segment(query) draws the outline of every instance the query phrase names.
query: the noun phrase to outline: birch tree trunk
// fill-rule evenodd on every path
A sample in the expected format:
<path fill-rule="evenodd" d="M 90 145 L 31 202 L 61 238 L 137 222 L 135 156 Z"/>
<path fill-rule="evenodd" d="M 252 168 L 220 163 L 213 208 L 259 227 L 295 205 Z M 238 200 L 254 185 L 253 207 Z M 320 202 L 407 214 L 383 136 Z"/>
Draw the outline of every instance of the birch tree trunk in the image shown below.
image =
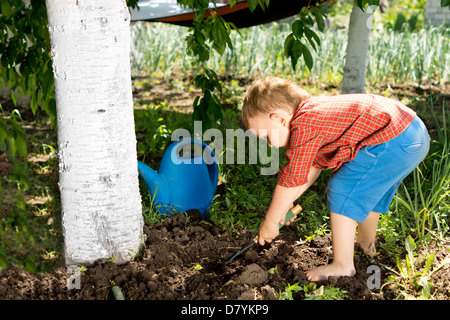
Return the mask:
<path fill-rule="evenodd" d="M 343 80 L 341 89 L 342 93 L 362 93 L 365 91 L 366 67 L 367 56 L 369 45 L 370 30 L 373 17 L 373 11 L 371 7 L 367 7 L 364 12 L 354 3 L 350 18 L 348 40 L 344 70 Z"/>
<path fill-rule="evenodd" d="M 125 0 L 46 0 L 56 96 L 57 114 L 60 187 L 66 265 L 88 264 L 113 257 L 117 263 L 129 262 L 131 255 L 138 252 L 143 241 L 143 221 L 138 179 L 136 143 L 131 85 L 129 52 L 130 48 L 130 16 Z"/>

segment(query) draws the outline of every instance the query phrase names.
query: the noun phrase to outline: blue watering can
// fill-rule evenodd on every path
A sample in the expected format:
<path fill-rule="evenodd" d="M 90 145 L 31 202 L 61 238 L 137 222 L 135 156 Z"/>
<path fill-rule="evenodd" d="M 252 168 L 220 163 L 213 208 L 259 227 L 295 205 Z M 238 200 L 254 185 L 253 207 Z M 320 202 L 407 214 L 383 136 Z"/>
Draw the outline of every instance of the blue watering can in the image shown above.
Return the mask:
<path fill-rule="evenodd" d="M 158 173 L 148 166 L 138 161 L 138 171 L 145 183 L 153 199 L 157 211 L 161 214 L 170 214 L 174 208 L 177 211 L 184 212 L 190 209 L 196 209 L 200 211 L 202 216 L 206 216 L 207 210 L 210 206 L 217 187 L 218 177 L 219 170 L 216 157 L 208 145 L 202 141 L 194 138 L 183 138 L 172 143 L 165 152 L 160 163 Z M 193 148 L 194 152 L 185 153 L 186 149 L 191 152 Z"/>

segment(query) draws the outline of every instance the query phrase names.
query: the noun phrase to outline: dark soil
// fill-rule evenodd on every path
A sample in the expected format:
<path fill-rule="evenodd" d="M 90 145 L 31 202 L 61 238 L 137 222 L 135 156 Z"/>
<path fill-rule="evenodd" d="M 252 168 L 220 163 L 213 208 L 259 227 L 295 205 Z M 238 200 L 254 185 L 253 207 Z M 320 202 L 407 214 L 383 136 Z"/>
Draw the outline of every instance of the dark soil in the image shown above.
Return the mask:
<path fill-rule="evenodd" d="M 121 266 L 109 261 L 91 266 L 81 273 L 81 288 L 68 290 L 67 281 L 73 280 L 65 269 L 57 270 L 54 274 L 32 275 L 17 269 L 5 271 L 0 275 L 0 296 L 5 299 L 111 299 L 111 286 L 116 285 L 120 287 L 125 299 L 255 299 L 276 299 L 276 292 L 283 287 L 283 283 L 308 284 L 304 271 L 318 264 L 327 263 L 330 257 L 330 242 L 328 237 L 316 239 L 307 245 L 296 244 L 294 239 L 282 235 L 273 245 L 262 247 L 256 245 L 225 267 L 222 265 L 226 258 L 251 241 L 254 235 L 250 233 L 243 234 L 233 239 L 195 212 L 186 219 L 186 215 L 181 214 L 170 217 L 150 230 L 146 229 L 146 247 L 137 260 Z M 339 280 L 354 298 L 370 299 L 376 296 L 365 287 L 366 278 L 365 271 L 367 266 L 363 259 L 358 258 L 358 275 L 350 281 L 346 279 Z M 267 271 L 276 266 L 278 270 L 272 274 Z M 201 268 L 195 268 L 198 264 Z"/>
<path fill-rule="evenodd" d="M 284 283 L 292 284 L 309 285 L 304 273 L 309 269 L 329 262 L 332 255 L 330 236 L 321 236 L 300 244 L 292 232 L 284 232 L 271 244 L 267 244 L 263 247 L 255 245 L 224 268 L 223 262 L 232 254 L 253 240 L 255 234 L 248 232 L 232 237 L 197 212 L 190 212 L 169 217 L 145 232 L 147 236 L 145 248 L 135 260 L 125 265 L 118 265 L 110 261 L 98 263 L 87 267 L 77 279 L 76 272 L 71 275 L 65 268 L 61 268 L 50 274 L 31 274 L 19 269 L 11 269 L 0 272 L 0 299 L 84 300 L 89 299 L 103 300 L 114 299 L 111 288 L 115 285 L 120 288 L 126 300 L 176 300 L 180 299 L 201 300 L 277 299 L 277 293 L 284 288 Z M 317 284 L 317 288 L 322 285 L 330 285 L 345 291 L 348 299 L 383 299 L 378 290 L 368 290 L 367 279 L 371 274 L 366 272 L 369 265 L 378 265 L 380 261 L 371 259 L 355 250 L 355 265 L 357 272 L 354 277 L 331 278 L 327 281 Z M 449 276 L 448 270 L 444 273 L 439 274 L 441 283 L 446 285 L 448 300 Z M 304 299 L 306 294 L 302 291 L 293 294 L 293 299 Z M 381 278 L 386 279 L 385 269 L 381 266 Z M 292 225 L 284 230 L 289 231 Z M 276 271 L 268 272 L 275 267 Z"/>
<path fill-rule="evenodd" d="M 0 177 L 5 176 L 9 174 L 13 167 L 12 163 L 11 163 L 8 161 L 6 152 L 1 153 L 0 151 Z"/>

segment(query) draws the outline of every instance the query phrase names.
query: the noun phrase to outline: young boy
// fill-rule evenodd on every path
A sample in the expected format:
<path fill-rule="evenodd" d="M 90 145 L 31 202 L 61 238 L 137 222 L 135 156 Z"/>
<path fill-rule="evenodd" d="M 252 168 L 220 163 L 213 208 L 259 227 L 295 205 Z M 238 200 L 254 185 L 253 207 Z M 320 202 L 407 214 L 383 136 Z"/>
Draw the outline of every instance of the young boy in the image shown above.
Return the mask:
<path fill-rule="evenodd" d="M 278 223 L 284 222 L 285 215 L 292 206 L 294 201 L 302 195 L 320 175 L 321 170 L 332 169 L 333 174 L 328 184 L 327 200 L 330 216 L 333 250 L 333 260 L 331 264 L 319 267 L 307 272 L 308 281 L 324 281 L 330 276 L 353 276 L 356 272 L 353 264 L 354 242 L 358 242 L 367 254 L 376 255 L 374 243 L 380 213 L 387 213 L 400 182 L 424 159 L 428 152 L 430 139 L 425 126 L 413 110 L 396 101 L 373 94 L 353 94 L 334 96 L 312 97 L 292 81 L 276 77 L 268 77 L 254 82 L 245 94 L 242 112 L 242 118 L 246 128 L 254 130 L 257 137 L 267 139 L 268 144 L 275 147 L 288 147 L 286 154 L 287 164 L 280 169 L 272 200 L 259 231 L 259 243 L 271 242 L 279 234 Z M 355 240 L 356 226 L 359 231 Z"/>

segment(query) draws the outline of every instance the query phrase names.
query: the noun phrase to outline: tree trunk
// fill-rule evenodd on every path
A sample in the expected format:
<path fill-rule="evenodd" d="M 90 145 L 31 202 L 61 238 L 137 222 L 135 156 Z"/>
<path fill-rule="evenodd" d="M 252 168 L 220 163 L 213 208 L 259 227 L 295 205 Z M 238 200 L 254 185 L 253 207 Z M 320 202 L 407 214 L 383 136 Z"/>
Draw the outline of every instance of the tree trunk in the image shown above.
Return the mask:
<path fill-rule="evenodd" d="M 373 12 L 372 7 L 367 7 L 364 13 L 358 6 L 354 4 L 350 18 L 348 41 L 342 86 L 342 93 L 363 93 L 365 90 L 366 66 L 367 54 L 369 46 L 369 38 Z"/>
<path fill-rule="evenodd" d="M 130 48 L 130 16 L 125 0 L 46 0 L 55 86 L 57 113 L 60 188 L 66 265 L 87 264 L 114 257 L 117 264 L 129 261 L 131 256 L 137 253 L 143 242 L 143 220 L 138 177 L 129 52 Z"/>

